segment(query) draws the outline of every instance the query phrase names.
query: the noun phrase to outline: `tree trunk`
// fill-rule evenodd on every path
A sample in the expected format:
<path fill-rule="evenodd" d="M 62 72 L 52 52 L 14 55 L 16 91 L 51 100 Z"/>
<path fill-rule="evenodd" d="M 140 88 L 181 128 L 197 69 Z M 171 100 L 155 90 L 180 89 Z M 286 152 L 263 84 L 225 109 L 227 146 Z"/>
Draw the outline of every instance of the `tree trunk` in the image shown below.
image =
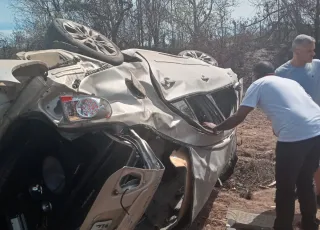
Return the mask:
<path fill-rule="evenodd" d="M 319 41 L 319 28 L 320 24 L 319 22 L 320 6 L 320 0 L 317 0 L 316 4 L 316 8 L 315 23 L 314 27 L 315 29 L 314 36 L 317 44 Z"/>
<path fill-rule="evenodd" d="M 193 28 L 194 26 L 193 31 L 193 48 L 195 49 L 198 43 L 199 30 L 200 28 L 198 26 L 197 9 L 197 4 L 196 0 L 193 0 L 193 5 L 192 3 L 193 9 Z"/>

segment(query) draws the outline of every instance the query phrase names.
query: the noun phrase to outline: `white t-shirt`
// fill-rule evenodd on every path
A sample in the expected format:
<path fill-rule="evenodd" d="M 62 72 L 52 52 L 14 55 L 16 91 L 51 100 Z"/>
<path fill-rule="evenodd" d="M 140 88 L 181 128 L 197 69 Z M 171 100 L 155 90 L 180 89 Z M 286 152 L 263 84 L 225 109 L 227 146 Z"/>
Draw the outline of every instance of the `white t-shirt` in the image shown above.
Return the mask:
<path fill-rule="evenodd" d="M 244 106 L 261 108 L 262 110 L 272 122 L 273 129 L 280 142 L 293 142 L 308 139 L 320 135 L 320 108 L 305 91 L 300 84 L 293 80 L 274 76 L 267 76 L 257 80 L 249 87 L 241 104 Z"/>

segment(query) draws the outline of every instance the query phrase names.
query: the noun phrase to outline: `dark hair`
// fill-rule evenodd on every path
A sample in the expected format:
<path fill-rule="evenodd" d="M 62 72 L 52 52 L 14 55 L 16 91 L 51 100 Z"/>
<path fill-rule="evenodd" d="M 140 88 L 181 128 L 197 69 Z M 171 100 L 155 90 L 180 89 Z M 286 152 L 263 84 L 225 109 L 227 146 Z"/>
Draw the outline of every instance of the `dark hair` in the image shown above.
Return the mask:
<path fill-rule="evenodd" d="M 260 78 L 270 74 L 274 74 L 275 70 L 273 64 L 267 61 L 261 61 L 255 65 L 253 69 L 254 72 L 257 78 Z"/>

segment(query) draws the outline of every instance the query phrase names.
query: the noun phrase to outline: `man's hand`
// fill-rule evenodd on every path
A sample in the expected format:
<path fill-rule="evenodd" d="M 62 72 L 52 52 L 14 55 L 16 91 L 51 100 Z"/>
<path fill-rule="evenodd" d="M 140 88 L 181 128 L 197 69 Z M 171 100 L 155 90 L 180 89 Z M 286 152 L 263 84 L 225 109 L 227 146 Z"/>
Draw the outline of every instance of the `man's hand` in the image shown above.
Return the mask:
<path fill-rule="evenodd" d="M 212 129 L 217 126 L 213 123 L 209 122 L 203 122 L 203 124 L 202 125 L 211 129 Z"/>
<path fill-rule="evenodd" d="M 214 134 L 217 134 L 219 132 L 215 129 L 216 127 L 217 126 L 213 123 L 209 122 L 203 122 L 203 124 L 201 124 L 205 127 L 209 127 L 207 128 L 211 129 Z"/>

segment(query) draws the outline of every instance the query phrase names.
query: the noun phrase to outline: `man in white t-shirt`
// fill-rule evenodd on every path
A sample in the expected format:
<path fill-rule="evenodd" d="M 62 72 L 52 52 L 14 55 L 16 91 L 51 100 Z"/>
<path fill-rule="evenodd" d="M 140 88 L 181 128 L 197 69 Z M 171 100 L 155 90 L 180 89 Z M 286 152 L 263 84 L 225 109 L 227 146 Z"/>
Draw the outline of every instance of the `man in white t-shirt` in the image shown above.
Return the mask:
<path fill-rule="evenodd" d="M 220 124 L 216 126 L 211 123 L 203 124 L 210 127 L 215 135 L 218 131 L 229 130 L 240 124 L 252 110 L 256 107 L 260 108 L 272 122 L 272 126 L 275 134 L 278 138 L 276 149 L 276 219 L 274 225 L 274 230 L 293 230 L 292 222 L 293 224 L 295 205 L 295 188 L 297 188 L 297 193 L 300 204 L 300 208 L 302 216 L 301 224 L 303 229 L 308 230 L 317 230 L 318 228 L 316 217 L 317 208 L 316 203 L 316 197 L 313 185 L 313 175 L 317 168 L 320 157 L 320 108 L 305 91 L 300 84 L 293 80 L 274 76 L 274 68 L 272 64 L 268 62 L 260 62 L 254 68 L 255 77 L 258 79 L 252 83 L 248 89 L 238 111 L 232 116 Z"/>

